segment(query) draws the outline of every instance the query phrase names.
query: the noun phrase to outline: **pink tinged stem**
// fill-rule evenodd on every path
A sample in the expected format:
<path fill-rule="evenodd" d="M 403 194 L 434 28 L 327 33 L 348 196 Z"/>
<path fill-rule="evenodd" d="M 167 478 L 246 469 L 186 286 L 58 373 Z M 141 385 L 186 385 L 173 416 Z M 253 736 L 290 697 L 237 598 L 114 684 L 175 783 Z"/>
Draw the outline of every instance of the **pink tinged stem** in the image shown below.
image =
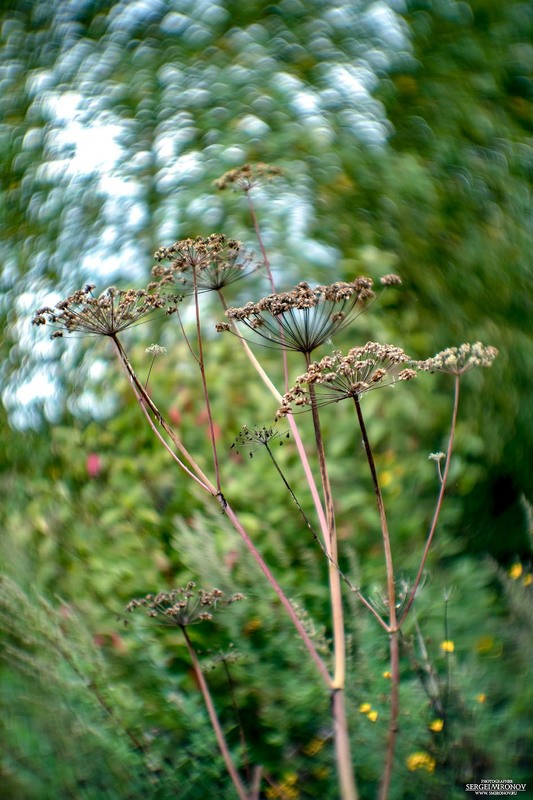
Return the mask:
<path fill-rule="evenodd" d="M 334 735 L 336 746 L 336 757 L 340 788 L 340 795 L 343 800 L 358 800 L 358 794 L 353 770 L 349 738 L 347 734 L 348 729 L 345 708 L 344 690 L 340 689 L 335 689 L 332 695 L 332 712 L 334 727 Z"/>
<path fill-rule="evenodd" d="M 432 521 L 426 542 L 418 572 L 416 577 L 407 602 L 400 619 L 400 625 L 402 625 L 410 610 L 414 601 L 416 593 L 422 577 L 430 549 L 433 540 L 441 510 L 446 487 L 451 459 L 457 419 L 459 401 L 460 379 L 460 375 L 455 375 L 454 400 L 448 444 L 445 465 L 442 477 L 440 489 Z"/>
<path fill-rule="evenodd" d="M 224 507 L 224 511 L 243 540 L 247 548 L 272 587 L 286 610 L 310 654 L 327 686 L 331 688 L 331 679 L 327 670 L 314 645 L 297 615 L 293 607 L 256 548 L 230 505 L 226 503 Z M 201 480 L 193 474 L 168 445 L 157 428 L 148 410 L 147 405 L 156 417 L 158 421 L 171 436 L 175 444 L 179 441 L 173 432 L 165 422 L 158 409 L 139 384 L 138 380 L 118 340 L 114 341 L 121 362 L 129 377 L 135 395 L 147 420 L 155 434 L 173 458 L 185 472 L 197 482 L 205 491 L 213 496 L 217 496 L 217 491 L 207 477 L 203 476 L 205 480 Z M 180 442 L 181 450 L 185 452 L 190 463 L 196 464 Z"/>
<path fill-rule="evenodd" d="M 285 609 L 307 649 L 326 685 L 331 688 L 332 682 L 328 672 L 311 639 L 289 600 L 256 548 L 237 516 L 229 504 L 224 511 L 245 543 L 246 546 Z"/>
<path fill-rule="evenodd" d="M 310 466 L 308 457 L 296 422 L 292 414 L 289 414 L 287 418 L 298 452 L 311 494 L 325 543 L 328 537 L 328 527 L 326 518 L 316 483 Z M 231 320 L 236 335 L 248 358 L 265 385 L 279 404 L 282 402 L 282 396 L 265 371 L 253 353 L 246 340 L 241 337 L 235 321 Z M 223 295 L 219 292 L 220 299 L 225 310 L 227 310 L 227 306 L 224 300 Z"/>
<path fill-rule="evenodd" d="M 182 630 L 198 684 L 200 688 L 210 719 L 217 741 L 218 745 L 226 766 L 227 771 L 230 776 L 240 800 L 249 800 L 248 794 L 234 764 L 223 732 L 217 716 L 207 683 L 203 674 L 194 649 L 185 627 Z"/>

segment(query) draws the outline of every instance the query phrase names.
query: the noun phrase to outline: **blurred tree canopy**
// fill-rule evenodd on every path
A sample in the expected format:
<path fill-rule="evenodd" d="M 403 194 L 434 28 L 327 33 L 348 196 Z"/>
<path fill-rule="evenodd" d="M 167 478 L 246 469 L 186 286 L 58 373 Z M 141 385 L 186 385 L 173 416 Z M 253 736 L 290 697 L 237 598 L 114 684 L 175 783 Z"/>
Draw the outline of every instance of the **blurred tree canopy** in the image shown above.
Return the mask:
<path fill-rule="evenodd" d="M 255 0 L 15 0 L 2 3 L 0 21 L 1 367 L 3 413 L 0 418 L 3 558 L 20 586 L 58 593 L 86 614 L 93 632 L 103 630 L 113 675 L 123 677 L 122 641 L 109 632 L 124 600 L 176 575 L 232 562 L 234 553 L 219 522 L 208 518 L 197 496 L 168 478 L 166 457 L 139 428 L 137 412 L 103 348 L 44 341 L 30 329 L 31 311 L 91 280 L 99 286 L 143 284 L 149 277 L 154 249 L 183 237 L 222 231 L 256 248 L 243 198 L 215 190 L 212 182 L 229 168 L 261 160 L 284 168 L 284 181 L 257 191 L 256 200 L 278 284 L 283 289 L 302 279 L 324 281 L 396 271 L 405 285 L 358 321 L 356 345 L 378 335 L 402 346 L 415 357 L 425 357 L 446 346 L 479 339 L 501 350 L 493 369 L 464 387 L 457 451 L 458 464 L 441 552 L 458 562 L 457 575 L 483 568 L 464 553 L 489 553 L 505 564 L 531 555 L 520 497 L 532 497 L 533 312 L 531 182 L 533 171 L 533 7 L 517 0 L 283 0 L 277 4 Z M 411 475 L 423 498 L 420 508 L 413 508 L 411 495 L 390 489 L 407 558 L 420 536 L 433 491 L 423 454 L 444 448 L 450 387 L 443 377 L 377 409 L 371 431 L 378 445 L 380 464 L 398 481 Z M 319 582 L 323 566 L 304 544 L 279 538 L 280 512 L 274 501 L 265 514 L 265 549 L 297 597 L 306 581 L 290 565 L 304 566 Z M 352 446 L 332 422 L 331 431 L 344 522 L 362 513 L 362 551 L 372 559 L 371 523 L 364 519 L 372 487 L 355 490 L 346 479 Z M 260 392 L 245 401 L 237 390 L 224 401 L 224 379 L 212 368 L 228 445 L 242 423 L 264 422 Z M 164 392 L 190 414 L 190 436 L 202 447 L 194 396 L 197 378 L 155 365 Z M 277 740 L 276 696 L 263 700 L 251 692 L 242 696 L 244 707 L 265 713 L 272 747 Z M 234 479 L 244 512 L 253 520 L 251 489 L 263 479 L 260 465 Z M 225 638 L 245 629 L 246 650 L 267 648 L 265 629 L 239 620 Z M 162 724 L 147 676 L 134 682 L 155 725 L 171 724 L 168 709 Z M 465 595 L 476 620 L 493 601 L 489 574 L 479 602 Z M 215 341 L 211 353 L 221 364 L 233 357 L 232 342 Z M 301 743 L 309 733 L 309 720 L 296 718 L 291 735 Z M 127 691 L 121 701 L 125 723 L 134 716 L 135 699 Z M 147 669 L 141 645 L 127 650 L 131 663 Z M 201 539 L 210 558 L 195 555 L 191 530 Z M 100 457 L 99 473 L 88 477 L 87 456 Z M 173 693 L 160 673 L 154 681 L 165 698 Z M 195 711 L 183 697 L 171 701 L 192 718 Z M 137 330 L 131 339 L 137 359 L 145 357 Z M 521 669 L 525 661 L 519 644 L 508 645 Z M 173 679 L 183 667 L 179 657 L 166 664 Z M 282 644 L 289 636 L 272 622 L 269 631 Z M 172 750 L 172 739 L 161 744 L 161 764 Z M 317 612 L 323 599 L 318 588 L 309 605 Z M 264 496 L 278 498 L 282 489 L 267 485 Z M 170 363 L 179 364 L 184 350 L 176 346 Z M 196 767 L 184 757 L 183 774 L 192 775 Z M 164 662 L 158 642 L 152 646 L 156 663 Z M 93 698 L 87 704 L 89 729 L 95 712 Z M 391 452 L 406 456 L 403 472 Z M 511 689 L 499 689 L 502 707 Z M 486 652 L 496 653 L 501 636 Z"/>

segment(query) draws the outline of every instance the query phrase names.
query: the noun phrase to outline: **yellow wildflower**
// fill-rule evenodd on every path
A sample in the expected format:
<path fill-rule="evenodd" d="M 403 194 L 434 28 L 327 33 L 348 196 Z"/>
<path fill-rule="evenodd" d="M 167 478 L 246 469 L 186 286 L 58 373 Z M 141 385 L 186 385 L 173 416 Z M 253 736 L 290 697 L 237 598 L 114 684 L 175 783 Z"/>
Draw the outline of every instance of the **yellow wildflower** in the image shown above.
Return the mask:
<path fill-rule="evenodd" d="M 303 747 L 303 753 L 308 756 L 313 756 L 317 754 L 323 748 L 325 743 L 325 739 L 317 737 L 314 737 L 308 744 Z"/>
<path fill-rule="evenodd" d="M 436 765 L 435 759 L 427 753 L 423 752 L 415 752 L 406 759 L 407 768 L 411 771 L 415 771 L 421 769 L 425 770 L 430 773 L 434 772 Z"/>
<path fill-rule="evenodd" d="M 455 649 L 454 641 L 450 640 L 445 640 L 441 642 L 440 646 L 441 650 L 442 650 L 447 653 L 453 653 Z"/>
<path fill-rule="evenodd" d="M 532 584 L 533 582 L 533 575 L 530 573 L 525 576 L 523 580 L 523 585 L 526 587 Z"/>
<path fill-rule="evenodd" d="M 378 716 L 378 712 L 374 710 L 370 710 L 367 715 L 368 719 L 372 722 L 374 722 L 377 720 Z"/>
<path fill-rule="evenodd" d="M 428 727 L 429 727 L 429 729 L 435 732 L 441 732 L 443 728 L 445 722 L 441 719 L 436 719 L 430 723 Z"/>
<path fill-rule="evenodd" d="M 389 671 L 384 671 L 383 673 L 383 677 L 386 679 L 391 679 L 391 672 Z"/>
<path fill-rule="evenodd" d="M 478 693 L 480 694 L 476 695 L 476 701 L 481 704 L 485 703 L 487 698 L 487 697 L 485 693 Z"/>
<path fill-rule="evenodd" d="M 371 704 L 367 702 L 360 704 L 359 709 L 360 712 L 366 714 L 371 711 Z"/>
<path fill-rule="evenodd" d="M 513 564 L 508 573 L 511 579 L 516 580 L 521 577 L 523 570 L 522 564 L 517 562 L 518 563 Z"/>

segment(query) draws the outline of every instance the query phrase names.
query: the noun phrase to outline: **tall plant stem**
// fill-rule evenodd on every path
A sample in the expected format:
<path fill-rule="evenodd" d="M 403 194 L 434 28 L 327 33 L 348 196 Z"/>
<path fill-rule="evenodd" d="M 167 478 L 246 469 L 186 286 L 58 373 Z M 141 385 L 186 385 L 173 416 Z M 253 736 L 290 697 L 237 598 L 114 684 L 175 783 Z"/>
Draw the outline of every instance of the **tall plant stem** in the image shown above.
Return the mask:
<path fill-rule="evenodd" d="M 198 363 L 200 371 L 205 404 L 208 420 L 209 433 L 213 458 L 213 462 L 217 492 L 217 496 L 222 496 L 221 485 L 220 469 L 217 451 L 216 440 L 210 401 L 205 371 L 205 365 L 203 353 L 203 349 L 201 323 L 197 284 L 197 279 L 196 270 L 193 269 L 194 295 L 196 324 L 198 355 Z"/>
<path fill-rule="evenodd" d="M 296 421 L 292 415 L 288 415 L 288 422 L 292 433 L 311 494 L 319 522 L 320 528 L 325 542 L 327 538 L 328 526 L 322 503 L 305 448 Z M 232 321 L 234 331 L 248 359 L 267 388 L 280 405 L 282 401 L 282 396 L 265 371 L 249 346 L 247 341 L 240 335 L 236 323 Z M 224 310 L 227 310 L 227 305 L 221 291 L 219 295 Z"/>
<path fill-rule="evenodd" d="M 271 288 L 274 293 L 276 292 L 276 287 L 262 235 L 250 189 L 246 194 L 254 230 L 258 241 L 264 265 Z M 284 346 L 282 352 L 283 368 L 285 391 L 287 391 L 289 386 L 288 371 L 288 365 L 287 352 Z M 279 324 L 280 336 L 281 341 L 284 342 L 284 334 L 281 324 Z"/>
<path fill-rule="evenodd" d="M 332 688 L 332 680 L 321 658 L 301 621 L 298 617 L 292 605 L 256 548 L 231 506 L 227 504 L 225 512 L 261 570 L 282 604 L 289 616 L 328 688 Z"/>
<path fill-rule="evenodd" d="M 357 800 L 358 796 L 353 769 L 345 707 L 345 682 L 346 660 L 343 606 L 342 601 L 341 579 L 337 565 L 338 559 L 338 551 L 334 508 L 318 411 L 313 384 L 309 388 L 313 423 L 328 526 L 327 537 L 325 543 L 328 555 L 328 570 L 332 612 L 334 659 L 332 710 L 334 724 L 336 759 L 342 800 Z M 306 360 L 309 367 L 310 358 L 307 354 Z"/>
<path fill-rule="evenodd" d="M 442 476 L 440 489 L 431 524 L 426 541 L 419 568 L 415 580 L 399 622 L 401 626 L 410 610 L 415 598 L 416 593 L 422 577 L 429 552 L 436 530 L 443 502 L 448 476 L 452 453 L 455 434 L 459 401 L 460 381 L 460 375 L 455 375 L 454 394 L 454 400 L 445 465 Z"/>
<path fill-rule="evenodd" d="M 202 694 L 217 741 L 218 745 L 226 766 L 227 771 L 230 776 L 240 800 L 249 800 L 248 794 L 238 773 L 232 758 L 222 729 L 217 716 L 208 686 L 197 658 L 195 650 L 189 637 L 186 628 L 182 626 L 182 630 L 193 667 L 194 673 Z"/>
<path fill-rule="evenodd" d="M 224 500 L 223 510 L 237 532 L 244 542 L 252 557 L 265 576 L 287 613 L 309 653 L 327 687 L 331 688 L 332 683 L 328 672 L 310 637 L 286 595 L 247 533 L 244 527 L 230 505 Z M 174 443 L 179 442 L 181 452 L 185 452 L 190 463 L 196 464 L 174 433 L 140 383 L 119 341 L 114 339 L 115 346 L 122 364 L 130 378 L 130 382 L 137 400 L 150 426 L 157 437 L 170 454 L 187 474 L 195 480 L 210 495 L 219 498 L 219 494 L 209 479 L 202 474 L 204 481 L 197 478 L 176 455 L 162 436 L 152 418 L 148 409 L 153 413 L 158 422 L 169 435 Z"/>
<path fill-rule="evenodd" d="M 379 800 L 385 800 L 388 796 L 392 774 L 395 747 L 398 730 L 399 706 L 399 631 L 397 621 L 394 570 L 391 545 L 385 508 L 374 459 L 359 398 L 354 396 L 354 402 L 373 485 L 380 521 L 386 570 L 388 602 L 389 626 L 389 649 L 391 680 L 390 707 L 390 713 L 384 764 L 378 796 Z"/>
<path fill-rule="evenodd" d="M 328 553 L 325 544 L 321 541 L 284 474 L 273 454 L 267 442 L 265 446 L 269 456 L 274 466 L 302 517 L 306 525 L 328 561 L 337 569 L 341 578 L 348 587 L 361 601 L 374 616 L 382 627 L 388 631 L 388 627 L 379 614 L 365 598 L 359 589 L 354 586 L 349 578 L 343 572 L 336 561 L 335 563 Z"/>

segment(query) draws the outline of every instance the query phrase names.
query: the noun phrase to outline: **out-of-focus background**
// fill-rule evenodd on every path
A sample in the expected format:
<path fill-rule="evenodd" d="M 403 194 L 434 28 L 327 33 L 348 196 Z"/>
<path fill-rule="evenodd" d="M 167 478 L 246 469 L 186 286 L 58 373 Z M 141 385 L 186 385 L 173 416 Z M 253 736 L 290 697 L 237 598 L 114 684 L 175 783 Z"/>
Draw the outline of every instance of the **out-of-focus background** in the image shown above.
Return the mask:
<path fill-rule="evenodd" d="M 245 591 L 250 600 L 230 612 L 215 633 L 195 632 L 233 747 L 239 751 L 238 719 L 229 699 L 224 664 L 228 661 L 251 758 L 265 766 L 269 798 L 335 798 L 327 702 L 272 598 L 224 521 L 183 481 L 151 438 L 104 341 L 50 340 L 30 325 L 32 312 L 86 284 L 144 286 L 157 248 L 181 238 L 221 231 L 258 251 L 243 194 L 216 191 L 213 180 L 243 163 L 266 162 L 283 169 L 283 178 L 255 191 L 257 210 L 279 288 L 397 271 L 404 286 L 385 295 L 334 345 L 353 346 L 370 338 L 393 341 L 417 359 L 468 340 L 495 345 L 501 353 L 491 369 L 465 376 L 449 495 L 416 617 L 434 669 L 447 684 L 446 732 L 436 731 L 414 627 L 405 634 L 403 721 L 393 797 L 464 797 L 464 783 L 476 778 L 531 779 L 531 534 L 533 395 L 532 325 L 533 9 L 528 2 L 429 0 L 234 2 L 227 0 L 25 0 L 3 3 L 0 17 L 1 325 L 0 616 L 2 627 L 2 796 L 11 799 L 231 797 L 179 635 L 141 625 L 125 630 L 120 617 L 129 598 L 196 579 L 200 585 Z M 390 509 L 395 553 L 406 581 L 416 569 L 437 486 L 429 453 L 445 449 L 452 384 L 438 374 L 368 399 L 369 426 Z M 226 455 L 225 477 L 232 498 L 289 594 L 307 615 L 317 641 L 329 635 L 323 557 L 301 532 L 298 516 L 258 452 L 253 460 Z M 375 509 L 349 411 L 338 410 L 325 421 L 347 570 L 376 598 L 383 582 Z M 374 796 L 387 717 L 386 640 L 356 605 L 350 615 L 351 711 L 363 798 Z M 169 350 L 154 366 L 150 384 L 191 448 L 209 458 L 196 376 L 176 326 L 157 323 L 130 331 L 126 342 L 141 372 L 150 368 L 146 347 L 157 340 Z M 225 455 L 242 425 L 270 424 L 275 410 L 230 338 L 210 336 L 207 354 L 221 449 Z M 259 298 L 269 286 L 259 279 L 234 287 L 231 303 Z M 431 752 L 436 770 L 408 770 L 409 754 Z M 281 460 L 296 487 L 302 479 L 289 442 Z M 368 700 L 379 713 L 374 723 L 357 709 Z M 454 640 L 454 656 L 444 658 L 438 642 Z M 276 375 L 277 354 L 259 352 Z M 213 302 L 212 321 L 223 317 Z"/>

